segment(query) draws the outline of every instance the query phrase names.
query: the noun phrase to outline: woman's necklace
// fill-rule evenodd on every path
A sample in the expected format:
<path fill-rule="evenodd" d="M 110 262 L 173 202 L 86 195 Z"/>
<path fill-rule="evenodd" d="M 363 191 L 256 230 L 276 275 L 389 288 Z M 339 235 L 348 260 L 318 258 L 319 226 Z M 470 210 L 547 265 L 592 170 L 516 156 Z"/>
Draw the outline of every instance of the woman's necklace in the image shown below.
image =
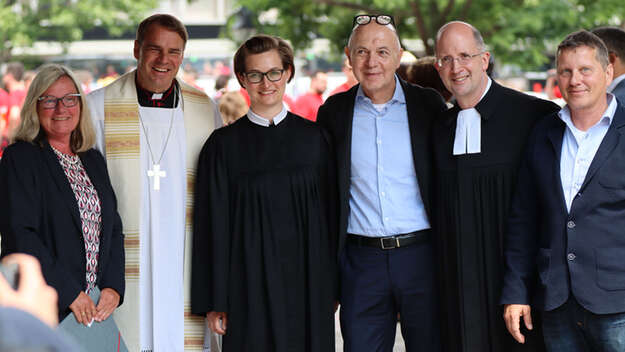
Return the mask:
<path fill-rule="evenodd" d="M 62 160 L 71 165 L 73 165 L 77 164 L 80 160 L 78 156 L 76 155 L 72 155 L 66 154 L 60 151 L 54 147 L 55 146 L 50 145 L 53 150 L 57 156 L 59 156 Z"/>

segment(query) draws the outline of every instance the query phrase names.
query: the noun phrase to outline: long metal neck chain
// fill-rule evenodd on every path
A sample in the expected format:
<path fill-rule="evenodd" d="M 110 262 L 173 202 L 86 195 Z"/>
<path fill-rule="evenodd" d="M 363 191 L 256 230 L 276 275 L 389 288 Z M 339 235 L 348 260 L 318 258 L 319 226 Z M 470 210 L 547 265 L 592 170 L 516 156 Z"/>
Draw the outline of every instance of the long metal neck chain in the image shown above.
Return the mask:
<path fill-rule="evenodd" d="M 139 111 L 139 117 L 143 131 L 145 135 L 146 140 L 149 152 L 153 162 L 153 165 L 159 165 L 164 155 L 171 134 L 177 102 L 179 102 L 179 99 L 177 86 L 174 82 L 174 92 L 173 90 L 174 98 L 173 106 L 171 114 L 170 124 L 167 136 L 159 157 L 158 161 L 155 159 L 151 145 L 149 139 L 144 123 L 141 116 L 141 114 Z"/>

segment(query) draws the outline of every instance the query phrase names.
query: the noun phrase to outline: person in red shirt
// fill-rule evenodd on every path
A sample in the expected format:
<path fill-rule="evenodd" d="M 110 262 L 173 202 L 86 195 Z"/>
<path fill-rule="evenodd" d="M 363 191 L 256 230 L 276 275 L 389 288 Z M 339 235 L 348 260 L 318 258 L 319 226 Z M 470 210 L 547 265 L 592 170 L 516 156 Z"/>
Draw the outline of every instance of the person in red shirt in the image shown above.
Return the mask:
<path fill-rule="evenodd" d="M 2 156 L 3 150 L 8 144 L 8 123 L 9 101 L 9 95 L 4 89 L 0 88 L 0 159 Z"/>
<path fill-rule="evenodd" d="M 346 78 L 346 81 L 340 85 L 330 92 L 330 96 L 335 94 L 349 90 L 353 86 L 358 83 L 358 82 L 353 73 L 352 68 L 349 63 L 349 60 L 346 58 L 343 62 L 342 71 Z"/>
<path fill-rule="evenodd" d="M 311 77 L 310 88 L 308 92 L 298 97 L 292 107 L 292 112 L 295 114 L 312 121 L 316 121 L 317 112 L 319 108 L 323 103 L 323 98 L 322 96 L 327 87 L 327 77 L 326 73 L 317 70 Z"/>
<path fill-rule="evenodd" d="M 8 92 L 8 97 L 9 101 L 8 106 L 8 127 L 9 133 L 19 125 L 20 113 L 26 94 L 26 90 L 23 81 L 24 67 L 22 63 L 18 62 L 11 62 L 7 64 L 5 72 L 2 78 L 3 83 Z"/>

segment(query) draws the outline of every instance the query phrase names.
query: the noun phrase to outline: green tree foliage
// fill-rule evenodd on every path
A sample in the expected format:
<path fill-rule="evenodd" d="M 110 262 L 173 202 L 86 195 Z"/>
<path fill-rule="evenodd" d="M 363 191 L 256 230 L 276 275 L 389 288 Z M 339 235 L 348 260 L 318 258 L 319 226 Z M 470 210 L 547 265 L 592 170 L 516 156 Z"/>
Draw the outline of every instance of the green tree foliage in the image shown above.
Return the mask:
<path fill-rule="evenodd" d="M 12 48 L 31 46 L 33 42 L 42 38 L 62 42 L 69 42 L 81 39 L 84 31 L 97 26 L 105 27 L 112 36 L 119 36 L 127 29 L 135 26 L 148 11 L 156 7 L 157 0 L 0 0 L 0 60 L 7 61 L 10 57 Z"/>
<path fill-rule="evenodd" d="M 289 39 L 296 48 L 307 47 L 312 39 L 320 37 L 329 38 L 337 50 L 342 51 L 351 28 L 352 17 L 358 13 L 381 13 L 394 15 L 398 26 L 398 30 L 402 38 L 419 38 L 423 39 L 426 54 L 432 55 L 434 51 L 434 38 L 439 27 L 450 20 L 462 20 L 473 24 L 481 31 L 487 44 L 500 62 L 517 64 L 526 69 L 535 68 L 548 61 L 548 54 L 552 54 L 558 42 L 568 33 L 581 28 L 591 28 L 601 25 L 622 25 L 625 17 L 625 7 L 622 0 L 287 0 L 238 0 L 238 4 L 251 10 L 254 14 L 259 15 L 270 9 L 275 9 L 279 12 L 274 21 L 263 23 L 256 21 L 257 31 L 279 35 Z"/>

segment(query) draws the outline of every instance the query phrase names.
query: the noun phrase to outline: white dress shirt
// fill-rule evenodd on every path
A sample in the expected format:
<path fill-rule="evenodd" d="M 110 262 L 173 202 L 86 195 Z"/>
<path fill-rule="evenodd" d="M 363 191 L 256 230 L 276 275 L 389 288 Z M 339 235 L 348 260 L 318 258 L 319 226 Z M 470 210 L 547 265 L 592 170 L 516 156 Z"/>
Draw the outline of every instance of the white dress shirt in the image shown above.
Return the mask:
<path fill-rule="evenodd" d="M 569 212 L 573 201 L 580 189 L 584 181 L 590 165 L 598 149 L 610 126 L 616 110 L 617 106 L 616 100 L 612 94 L 607 93 L 608 106 L 601 119 L 586 131 L 582 131 L 576 128 L 572 122 L 568 105 L 561 109 L 558 114 L 560 118 L 566 125 L 561 148 L 560 173 L 562 187 L 568 213 Z"/>
<path fill-rule="evenodd" d="M 622 74 L 621 76 L 615 77 L 608 87 L 607 90 L 607 91 L 611 93 L 618 84 L 625 79 L 625 74 Z"/>

